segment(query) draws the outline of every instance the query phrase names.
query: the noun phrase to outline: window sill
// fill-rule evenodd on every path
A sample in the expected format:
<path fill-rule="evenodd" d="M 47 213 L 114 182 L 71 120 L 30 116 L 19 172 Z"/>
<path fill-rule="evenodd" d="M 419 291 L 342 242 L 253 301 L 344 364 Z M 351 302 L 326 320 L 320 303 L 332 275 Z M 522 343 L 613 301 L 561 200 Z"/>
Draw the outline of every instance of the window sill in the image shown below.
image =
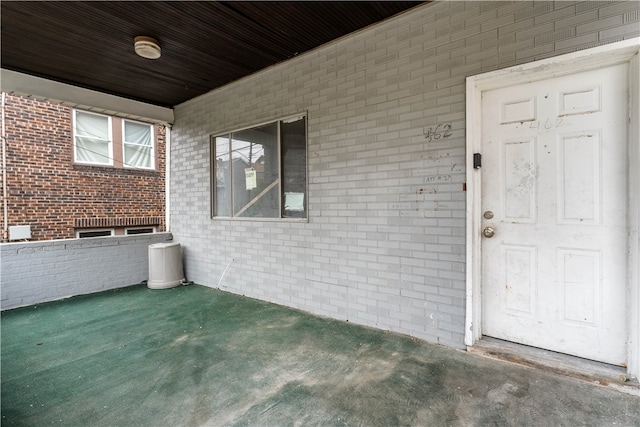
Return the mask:
<path fill-rule="evenodd" d="M 249 221 L 254 222 L 275 222 L 298 223 L 308 223 L 310 219 L 306 218 L 296 218 L 292 217 L 276 218 L 249 217 L 228 217 L 216 216 L 210 218 L 214 221 L 236 221 L 245 222 Z"/>
<path fill-rule="evenodd" d="M 73 163 L 73 168 L 74 170 L 90 172 L 108 172 L 113 174 L 136 175 L 143 175 L 160 176 L 161 174 L 159 170 L 155 169 L 148 169 L 128 168 L 118 167 L 111 165 L 85 164 L 86 163 Z"/>

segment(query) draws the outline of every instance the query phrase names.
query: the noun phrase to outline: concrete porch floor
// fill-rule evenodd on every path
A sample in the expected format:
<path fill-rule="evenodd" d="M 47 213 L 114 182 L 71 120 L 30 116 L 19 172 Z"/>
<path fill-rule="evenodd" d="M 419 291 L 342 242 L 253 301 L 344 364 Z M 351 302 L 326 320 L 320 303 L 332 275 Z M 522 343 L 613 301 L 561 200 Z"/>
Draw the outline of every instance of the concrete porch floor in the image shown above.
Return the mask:
<path fill-rule="evenodd" d="M 318 317 L 275 305 L 195 285 L 163 290 L 150 290 L 142 285 L 2 312 L 1 422 L 3 426 L 278 426 L 290 425 L 353 426 L 476 426 L 640 425 L 640 397 L 586 382 L 438 346 L 391 333 Z"/>

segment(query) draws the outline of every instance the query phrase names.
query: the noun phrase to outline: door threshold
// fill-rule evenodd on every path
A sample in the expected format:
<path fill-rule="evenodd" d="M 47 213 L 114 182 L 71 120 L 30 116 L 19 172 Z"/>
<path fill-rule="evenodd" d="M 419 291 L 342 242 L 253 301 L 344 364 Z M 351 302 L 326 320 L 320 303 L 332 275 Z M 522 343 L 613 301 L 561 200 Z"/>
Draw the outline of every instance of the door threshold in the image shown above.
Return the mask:
<path fill-rule="evenodd" d="M 524 345 L 485 336 L 474 345 L 467 347 L 467 352 L 490 358 L 505 361 L 555 374 L 583 380 L 594 384 L 606 386 L 630 394 L 640 396 L 640 384 L 637 378 L 633 378 L 628 375 L 625 368 L 582 358 Z"/>

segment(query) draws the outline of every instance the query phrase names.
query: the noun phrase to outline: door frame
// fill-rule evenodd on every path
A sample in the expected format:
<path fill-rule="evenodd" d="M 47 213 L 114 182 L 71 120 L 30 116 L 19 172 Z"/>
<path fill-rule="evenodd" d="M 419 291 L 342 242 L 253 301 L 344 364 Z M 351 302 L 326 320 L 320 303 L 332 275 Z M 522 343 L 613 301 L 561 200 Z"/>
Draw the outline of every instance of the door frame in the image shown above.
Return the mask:
<path fill-rule="evenodd" d="M 628 240 L 627 244 L 628 264 L 626 292 L 628 329 L 627 346 L 627 373 L 640 377 L 640 196 L 640 111 L 640 37 L 597 47 L 469 77 L 466 80 L 466 273 L 466 301 L 465 344 L 471 348 L 482 336 L 481 217 L 481 175 L 479 170 L 474 168 L 474 153 L 481 153 L 482 121 L 481 94 L 485 91 L 611 66 L 623 63 L 629 64 L 629 106 L 628 149 L 629 158 L 627 222 Z"/>

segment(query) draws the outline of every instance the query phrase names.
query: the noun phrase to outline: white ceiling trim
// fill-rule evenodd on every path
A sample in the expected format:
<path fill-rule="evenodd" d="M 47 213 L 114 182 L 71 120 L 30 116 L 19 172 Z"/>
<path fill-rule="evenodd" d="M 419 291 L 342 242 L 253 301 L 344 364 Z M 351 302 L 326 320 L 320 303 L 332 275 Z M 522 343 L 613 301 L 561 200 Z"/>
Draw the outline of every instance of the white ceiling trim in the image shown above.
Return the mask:
<path fill-rule="evenodd" d="M 0 79 L 0 88 L 2 92 L 35 98 L 41 100 L 56 102 L 76 108 L 127 118 L 164 124 L 169 126 L 173 125 L 174 117 L 173 109 L 158 106 L 74 86 L 1 68 Z"/>

